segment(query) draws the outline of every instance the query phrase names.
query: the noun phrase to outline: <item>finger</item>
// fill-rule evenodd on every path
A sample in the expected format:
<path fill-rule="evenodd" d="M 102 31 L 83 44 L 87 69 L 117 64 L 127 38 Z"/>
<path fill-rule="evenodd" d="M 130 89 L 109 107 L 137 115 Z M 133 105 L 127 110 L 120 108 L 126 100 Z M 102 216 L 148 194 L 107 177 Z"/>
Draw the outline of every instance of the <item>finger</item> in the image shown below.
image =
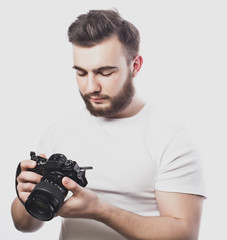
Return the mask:
<path fill-rule="evenodd" d="M 30 194 L 30 192 L 21 192 L 20 191 L 19 196 L 23 203 L 24 202 L 25 203 L 27 199 Z"/>
<path fill-rule="evenodd" d="M 31 193 L 36 185 L 37 184 L 27 183 L 20 183 L 17 185 L 18 195 L 23 202 L 25 202 L 26 201 L 28 197 Z"/>
<path fill-rule="evenodd" d="M 19 193 L 26 192 L 31 193 L 29 192 L 33 192 L 32 191 L 36 185 L 37 184 L 34 184 L 29 182 L 27 183 L 20 183 L 17 185 L 17 189 Z"/>
<path fill-rule="evenodd" d="M 17 178 L 17 182 L 20 183 L 18 182 L 24 183 L 26 182 L 39 183 L 42 177 L 42 176 L 36 173 L 29 171 L 24 171 L 22 172 L 21 172 Z"/>
<path fill-rule="evenodd" d="M 20 163 L 21 171 L 26 171 L 26 170 L 34 168 L 36 166 L 36 162 L 32 160 L 25 160 Z"/>
<path fill-rule="evenodd" d="M 47 158 L 45 154 L 42 153 L 38 155 L 41 157 L 46 158 Z"/>
<path fill-rule="evenodd" d="M 21 171 L 23 171 L 34 168 L 36 166 L 36 162 L 33 160 L 25 160 L 20 163 Z M 46 155 L 42 153 L 38 155 L 41 157 L 46 158 Z"/>
<path fill-rule="evenodd" d="M 63 184 L 65 188 L 72 192 L 75 195 L 82 191 L 84 189 L 81 186 L 71 179 L 67 177 L 64 177 L 62 181 Z"/>

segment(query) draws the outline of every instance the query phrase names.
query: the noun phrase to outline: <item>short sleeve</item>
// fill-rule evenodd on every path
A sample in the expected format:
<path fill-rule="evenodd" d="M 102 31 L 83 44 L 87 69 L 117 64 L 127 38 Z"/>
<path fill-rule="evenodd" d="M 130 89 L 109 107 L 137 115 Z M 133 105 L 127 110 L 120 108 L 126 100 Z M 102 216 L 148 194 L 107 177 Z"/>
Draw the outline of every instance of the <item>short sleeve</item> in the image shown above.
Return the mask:
<path fill-rule="evenodd" d="M 156 181 L 155 189 L 162 191 L 174 192 L 192 194 L 206 196 L 204 183 L 202 171 L 202 166 L 200 157 L 197 149 L 189 137 L 186 130 L 184 128 L 180 128 L 175 132 L 165 145 L 161 154 L 160 161 L 159 172 Z"/>

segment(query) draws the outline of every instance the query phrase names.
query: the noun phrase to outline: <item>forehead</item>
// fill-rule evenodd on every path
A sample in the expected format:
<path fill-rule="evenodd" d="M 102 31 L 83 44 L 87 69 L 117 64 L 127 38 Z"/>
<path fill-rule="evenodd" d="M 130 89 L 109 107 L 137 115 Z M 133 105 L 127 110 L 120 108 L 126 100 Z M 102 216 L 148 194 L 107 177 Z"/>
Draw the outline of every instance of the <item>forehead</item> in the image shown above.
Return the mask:
<path fill-rule="evenodd" d="M 84 69 L 89 70 L 96 69 L 105 66 L 114 66 L 118 67 L 122 66 L 127 65 L 127 61 L 125 51 L 122 45 L 119 40 L 115 37 L 112 37 L 94 46 L 90 47 L 83 47 L 75 45 L 73 45 L 73 57 L 74 65 L 78 66 Z"/>

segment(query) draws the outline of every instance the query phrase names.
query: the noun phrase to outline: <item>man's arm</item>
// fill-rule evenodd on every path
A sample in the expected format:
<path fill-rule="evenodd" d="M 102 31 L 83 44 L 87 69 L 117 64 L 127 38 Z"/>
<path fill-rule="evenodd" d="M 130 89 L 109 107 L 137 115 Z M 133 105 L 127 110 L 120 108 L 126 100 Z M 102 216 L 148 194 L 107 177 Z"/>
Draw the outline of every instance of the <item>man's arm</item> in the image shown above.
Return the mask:
<path fill-rule="evenodd" d="M 12 216 L 14 224 L 17 230 L 24 232 L 33 232 L 39 229 L 43 224 L 44 223 L 32 217 L 25 209 L 25 208 L 17 197 L 15 199 L 12 204 L 11 211 Z"/>
<path fill-rule="evenodd" d="M 137 239 L 144 240 L 142 239 L 173 240 L 182 239 L 193 240 L 198 239 L 200 220 L 202 209 L 202 197 L 192 195 L 175 193 L 171 193 L 156 191 L 157 201 L 160 212 L 160 216 L 156 217 L 148 217 L 137 215 L 133 213 L 111 206 L 106 206 L 106 208 L 103 212 L 103 215 L 99 220 L 103 222 L 117 231 L 129 239 Z"/>
<path fill-rule="evenodd" d="M 60 216 L 76 218 L 81 217 L 88 218 L 92 218 L 102 222 L 114 229 L 128 239 L 133 240 L 143 240 L 147 239 L 164 240 L 193 240 L 198 239 L 200 220 L 202 208 L 203 197 L 194 195 L 156 191 L 157 202 L 160 212 L 160 216 L 155 217 L 141 216 L 136 214 L 114 206 L 107 203 L 98 198 L 96 194 L 89 190 L 82 188 L 73 181 L 67 178 L 63 178 L 63 183 L 69 190 L 73 192 L 73 196 L 67 200 L 58 213 Z"/>

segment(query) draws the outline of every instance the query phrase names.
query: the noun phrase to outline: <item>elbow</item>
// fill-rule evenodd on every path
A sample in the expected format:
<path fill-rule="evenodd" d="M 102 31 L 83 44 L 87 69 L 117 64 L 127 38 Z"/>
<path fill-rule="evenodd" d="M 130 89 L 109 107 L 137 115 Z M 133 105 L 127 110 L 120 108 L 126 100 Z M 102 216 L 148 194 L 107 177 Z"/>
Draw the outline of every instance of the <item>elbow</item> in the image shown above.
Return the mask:
<path fill-rule="evenodd" d="M 20 224 L 16 222 L 14 222 L 14 226 L 18 231 L 26 233 L 24 232 L 33 232 Z"/>
<path fill-rule="evenodd" d="M 183 239 L 186 240 L 198 240 L 199 236 L 199 227 L 197 227 L 193 226 L 193 227 L 186 224 L 183 224 L 182 231 L 182 236 L 184 236 Z"/>
<path fill-rule="evenodd" d="M 32 232 L 36 231 L 41 228 L 44 223 L 44 222 L 38 220 L 34 218 L 26 212 L 24 208 L 17 198 L 16 198 L 13 203 L 11 207 L 11 214 L 14 225 L 17 230 L 23 232 Z"/>
<path fill-rule="evenodd" d="M 43 222 L 38 221 L 30 222 L 30 223 L 22 221 L 21 222 L 13 221 L 15 227 L 18 231 L 26 233 L 27 231 L 27 233 L 30 232 L 34 232 L 38 230 L 42 227 L 43 223 Z"/>
<path fill-rule="evenodd" d="M 43 223 L 30 224 L 26 224 L 14 222 L 14 225 L 17 230 L 21 232 L 27 233 L 32 232 L 34 232 L 38 230 L 42 227 Z"/>

